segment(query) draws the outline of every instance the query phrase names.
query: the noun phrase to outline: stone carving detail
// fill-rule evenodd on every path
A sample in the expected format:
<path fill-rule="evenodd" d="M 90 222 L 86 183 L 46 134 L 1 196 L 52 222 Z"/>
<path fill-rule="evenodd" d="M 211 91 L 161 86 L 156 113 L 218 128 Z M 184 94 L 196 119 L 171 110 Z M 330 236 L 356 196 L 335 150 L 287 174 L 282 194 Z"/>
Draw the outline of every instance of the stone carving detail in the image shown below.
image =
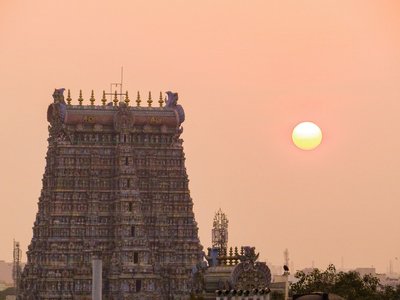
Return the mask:
<path fill-rule="evenodd" d="M 177 114 L 179 123 L 179 125 L 183 123 L 185 120 L 185 115 L 184 110 L 182 106 L 177 104 L 178 98 L 179 100 L 178 93 L 174 93 L 170 91 L 169 91 L 167 92 L 166 93 L 168 98 L 166 103 L 165 108 L 171 108 L 175 110 Z"/>
<path fill-rule="evenodd" d="M 174 93 L 170 91 L 166 92 L 166 93 L 168 97 L 167 99 L 166 106 L 164 107 L 171 108 L 175 108 L 177 106 L 177 102 L 179 98 L 178 95 L 178 93 Z"/>
<path fill-rule="evenodd" d="M 94 131 L 102 131 L 103 127 L 101 124 L 95 124 L 93 127 Z"/>
<path fill-rule="evenodd" d="M 244 246 L 243 249 L 244 254 L 240 256 L 240 260 L 243 262 L 246 262 L 253 263 L 257 261 L 259 256 L 259 253 L 256 254 L 255 251 L 255 247 Z"/>
<path fill-rule="evenodd" d="M 237 289 L 247 290 L 251 290 L 255 288 L 263 288 L 268 287 L 271 281 L 271 274 L 269 268 L 267 268 L 265 264 L 259 263 L 254 264 L 244 263 L 239 263 L 236 267 L 232 275 L 232 279 L 233 285 Z"/>
<path fill-rule="evenodd" d="M 53 96 L 54 102 L 55 103 L 57 103 L 66 104 L 64 99 L 64 95 L 63 94 L 65 90 L 64 88 L 59 88 L 61 89 L 55 89 L 55 90 L 52 96 Z"/>
<path fill-rule="evenodd" d="M 60 141 L 64 141 L 71 138 L 69 136 L 65 131 L 64 120 L 66 112 L 66 106 L 63 95 L 64 89 L 56 89 L 53 94 L 54 103 L 50 104 L 47 111 L 47 119 L 50 124 L 48 128 L 49 130 L 49 142 Z"/>
<path fill-rule="evenodd" d="M 125 103 L 120 103 L 119 110 L 115 116 L 114 119 L 114 127 L 116 131 L 129 131 L 131 128 L 133 124 L 133 117 Z"/>
<path fill-rule="evenodd" d="M 269 286 L 271 282 L 271 274 L 270 270 L 266 264 L 262 262 L 257 262 L 259 254 L 255 253 L 255 247 L 244 247 L 244 255 L 239 256 L 241 261 L 235 268 L 232 272 L 231 279 L 233 285 L 236 289 L 251 290 L 255 288 L 265 288 Z"/>

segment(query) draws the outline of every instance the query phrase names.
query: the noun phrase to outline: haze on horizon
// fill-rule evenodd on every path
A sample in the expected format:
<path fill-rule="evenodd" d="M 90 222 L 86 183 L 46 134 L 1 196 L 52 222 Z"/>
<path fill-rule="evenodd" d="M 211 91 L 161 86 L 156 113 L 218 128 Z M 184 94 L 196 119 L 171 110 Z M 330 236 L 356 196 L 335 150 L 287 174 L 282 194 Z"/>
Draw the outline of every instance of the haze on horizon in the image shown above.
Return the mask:
<path fill-rule="evenodd" d="M 394 263 L 394 270 L 399 272 L 400 241 L 399 237 L 400 219 L 400 144 L 398 136 L 400 129 L 400 3 L 396 0 L 336 0 L 314 1 L 308 0 L 200 1 L 129 1 L 1 0 L 0 5 L 0 86 L 2 101 L 0 163 L 1 200 L 0 219 L 0 260 L 12 261 L 12 238 L 22 243 L 24 255 L 31 238 L 44 169 L 48 135 L 46 113 L 54 87 L 70 88 L 75 104 L 80 88 L 87 103 L 92 88 L 98 102 L 102 91 L 120 79 L 120 66 L 124 67 L 124 86 L 133 96 L 139 89 L 144 96 L 150 89 L 156 96 L 161 91 L 177 91 L 186 113 L 183 137 L 192 198 L 202 244 L 206 248 L 210 246 L 212 218 L 220 206 L 230 219 L 229 244 L 233 246 L 254 245 L 262 259 L 274 264 L 282 264 L 284 248 L 288 248 L 296 269 L 314 265 L 323 269 L 331 262 L 340 268 L 342 256 L 346 267 L 375 266 L 379 272 L 385 272 L 391 259 Z M 313 121 L 321 127 L 325 138 L 315 151 L 301 151 L 291 143 L 292 128 L 301 121 Z"/>

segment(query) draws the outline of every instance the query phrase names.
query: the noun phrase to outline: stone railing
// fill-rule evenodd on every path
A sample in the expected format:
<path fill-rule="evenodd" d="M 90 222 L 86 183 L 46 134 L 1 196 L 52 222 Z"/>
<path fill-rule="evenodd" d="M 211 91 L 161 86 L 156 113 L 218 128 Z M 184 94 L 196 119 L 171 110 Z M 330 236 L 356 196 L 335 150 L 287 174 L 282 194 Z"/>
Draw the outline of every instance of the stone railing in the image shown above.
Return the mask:
<path fill-rule="evenodd" d="M 268 288 L 263 288 L 263 289 L 243 290 L 216 290 L 215 295 L 216 293 L 216 300 L 270 300 L 270 294 L 271 290 Z"/>

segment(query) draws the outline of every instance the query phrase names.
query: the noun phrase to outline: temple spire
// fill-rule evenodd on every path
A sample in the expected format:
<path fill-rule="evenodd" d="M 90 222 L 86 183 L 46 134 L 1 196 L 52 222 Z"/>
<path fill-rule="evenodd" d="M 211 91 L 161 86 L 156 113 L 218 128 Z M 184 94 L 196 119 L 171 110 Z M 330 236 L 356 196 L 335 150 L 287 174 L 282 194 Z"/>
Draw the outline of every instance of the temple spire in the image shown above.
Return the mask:
<path fill-rule="evenodd" d="M 78 101 L 80 106 L 82 106 L 83 99 L 82 94 L 82 90 L 80 90 L 79 95 Z"/>
<path fill-rule="evenodd" d="M 107 102 L 106 98 L 106 94 L 104 90 L 103 91 L 103 96 L 101 100 L 103 106 L 107 105 L 106 104 L 106 100 Z"/>
<path fill-rule="evenodd" d="M 153 100 L 152 99 L 151 91 L 149 91 L 148 101 L 146 102 L 148 102 L 148 106 L 151 107 L 152 105 Z"/>
<path fill-rule="evenodd" d="M 130 100 L 128 95 L 128 91 L 126 91 L 125 96 L 125 102 L 128 107 Z"/>
<path fill-rule="evenodd" d="M 92 89 L 91 94 L 91 96 L 89 100 L 90 100 L 91 105 L 93 106 L 95 101 L 94 95 L 94 91 Z"/>
<path fill-rule="evenodd" d="M 224 251 L 227 251 L 228 237 L 228 224 L 229 222 L 226 215 L 222 211 L 220 208 L 217 213 L 216 213 L 213 221 L 212 238 L 212 246 L 220 248 L 221 253 L 224 253 Z"/>
<path fill-rule="evenodd" d="M 138 108 L 140 106 L 141 100 L 140 96 L 140 92 L 138 90 L 137 94 L 137 98 L 136 101 Z"/>
<path fill-rule="evenodd" d="M 163 105 L 164 100 L 163 102 L 162 92 L 160 92 L 159 101 L 158 101 L 161 108 Z"/>
<path fill-rule="evenodd" d="M 114 96 L 114 101 L 113 99 L 114 105 L 115 106 L 117 106 L 119 101 L 118 100 L 118 96 L 117 91 L 115 91 Z"/>
<path fill-rule="evenodd" d="M 67 99 L 67 104 L 70 105 L 71 105 L 71 101 L 72 101 L 70 93 L 70 89 L 69 88 L 67 93 L 67 97 L 66 101 Z"/>

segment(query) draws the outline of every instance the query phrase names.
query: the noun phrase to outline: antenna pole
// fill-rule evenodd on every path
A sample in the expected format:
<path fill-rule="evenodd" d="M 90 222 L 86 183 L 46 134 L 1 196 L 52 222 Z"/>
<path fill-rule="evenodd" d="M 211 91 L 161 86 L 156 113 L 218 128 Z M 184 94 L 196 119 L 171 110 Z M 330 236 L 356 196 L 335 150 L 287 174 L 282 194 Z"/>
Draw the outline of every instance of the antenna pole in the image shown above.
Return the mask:
<path fill-rule="evenodd" d="M 287 300 L 289 299 L 289 274 L 290 276 L 289 269 L 289 252 L 287 248 L 284 251 L 284 263 L 286 267 L 286 269 L 284 269 L 284 274 L 283 274 L 285 278 L 285 288 L 284 299 Z"/>
<path fill-rule="evenodd" d="M 120 82 L 115 82 L 110 84 L 110 92 L 105 94 L 110 96 L 110 100 L 113 101 L 113 96 L 115 95 L 119 95 L 119 101 L 122 102 L 122 96 L 125 95 L 122 91 L 123 91 L 123 65 L 121 68 L 121 77 Z M 113 94 L 113 86 L 115 86 L 115 91 Z M 119 87 L 119 93 L 117 92 L 118 90 L 118 85 Z"/>
<path fill-rule="evenodd" d="M 122 101 L 122 93 L 123 79 L 123 66 L 121 66 L 121 75 L 120 90 L 120 95 L 121 93 L 120 97 L 121 97 L 120 101 Z"/>

